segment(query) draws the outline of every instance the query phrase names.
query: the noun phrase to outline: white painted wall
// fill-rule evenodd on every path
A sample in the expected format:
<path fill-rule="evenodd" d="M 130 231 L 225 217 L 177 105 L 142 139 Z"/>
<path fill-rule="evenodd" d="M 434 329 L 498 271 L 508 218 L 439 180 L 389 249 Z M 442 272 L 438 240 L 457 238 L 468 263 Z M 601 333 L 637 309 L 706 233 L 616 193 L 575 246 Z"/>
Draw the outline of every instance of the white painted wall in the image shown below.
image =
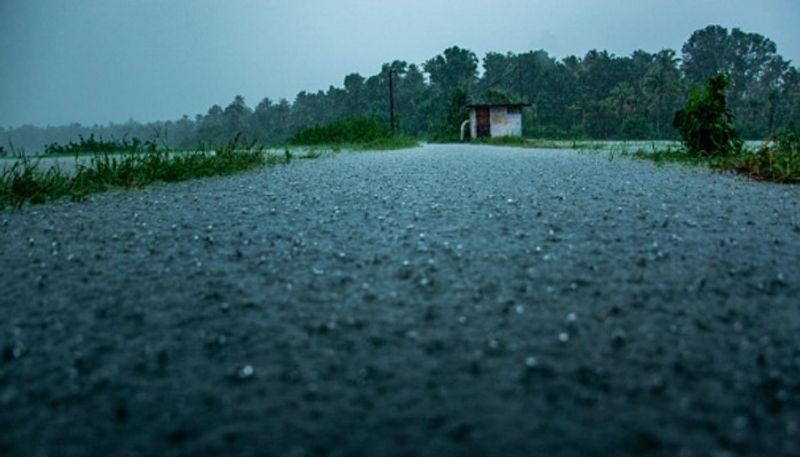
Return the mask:
<path fill-rule="evenodd" d="M 522 117 L 521 112 L 515 113 L 508 113 L 508 107 L 492 107 L 490 110 L 490 127 L 491 137 L 518 136 L 522 136 Z"/>

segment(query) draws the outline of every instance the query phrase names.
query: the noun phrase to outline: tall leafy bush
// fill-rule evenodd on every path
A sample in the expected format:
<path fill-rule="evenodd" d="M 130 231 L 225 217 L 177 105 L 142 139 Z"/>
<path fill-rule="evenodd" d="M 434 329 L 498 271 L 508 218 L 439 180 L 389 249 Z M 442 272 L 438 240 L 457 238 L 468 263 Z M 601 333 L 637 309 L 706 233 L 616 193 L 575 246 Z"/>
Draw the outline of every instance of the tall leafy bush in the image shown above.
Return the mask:
<path fill-rule="evenodd" d="M 741 151 L 743 143 L 739 135 L 734 128 L 734 116 L 731 110 L 727 105 L 725 91 L 730 84 L 730 77 L 723 72 L 709 79 L 704 89 L 691 88 L 689 98 L 686 105 L 676 113 L 672 125 L 679 130 L 683 143 L 690 154 L 706 156 L 724 156 Z"/>

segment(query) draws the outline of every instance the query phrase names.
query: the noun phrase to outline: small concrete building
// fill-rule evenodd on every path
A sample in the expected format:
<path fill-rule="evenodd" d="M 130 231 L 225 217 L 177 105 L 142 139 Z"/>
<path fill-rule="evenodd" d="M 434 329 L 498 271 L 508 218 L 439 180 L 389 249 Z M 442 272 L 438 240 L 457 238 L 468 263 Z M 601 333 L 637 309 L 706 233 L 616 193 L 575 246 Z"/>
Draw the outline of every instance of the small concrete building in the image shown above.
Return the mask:
<path fill-rule="evenodd" d="M 498 103 L 494 104 L 472 104 L 467 106 L 470 110 L 470 136 L 472 139 L 481 138 L 492 138 L 508 136 L 522 136 L 522 111 L 523 107 L 531 105 L 523 103 Z"/>

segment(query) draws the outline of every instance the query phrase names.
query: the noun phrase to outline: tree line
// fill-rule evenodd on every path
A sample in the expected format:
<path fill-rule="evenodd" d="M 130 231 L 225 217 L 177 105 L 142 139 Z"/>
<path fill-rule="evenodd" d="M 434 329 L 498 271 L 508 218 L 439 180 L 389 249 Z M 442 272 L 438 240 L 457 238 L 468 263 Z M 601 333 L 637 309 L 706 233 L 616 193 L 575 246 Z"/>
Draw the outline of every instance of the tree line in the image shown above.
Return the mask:
<path fill-rule="evenodd" d="M 558 60 L 543 50 L 515 54 L 488 52 L 481 61 L 473 51 L 455 46 L 420 64 L 396 61 L 382 65 L 380 72 L 367 78 L 355 72 L 346 76 L 341 87 L 330 86 L 327 91 L 300 92 L 293 101 L 264 98 L 251 108 L 240 95 L 226 106 L 213 105 L 206 113 L 173 121 L 85 126 L 78 124 L 42 128 L 29 125 L 0 130 L 10 149 L 41 150 L 47 143 L 71 141 L 79 135 L 121 139 L 135 137 L 149 140 L 166 147 L 191 148 L 204 145 L 225 144 L 238 133 L 245 142 L 282 143 L 300 129 L 344 118 L 370 117 L 389 125 L 389 77 L 393 81 L 396 124 L 401 133 L 419 137 L 453 139 L 460 120 L 466 118 L 465 105 L 470 102 L 524 102 L 532 105 L 523 110 L 524 135 L 551 139 L 582 138 L 601 140 L 677 139 L 678 133 L 672 125 L 673 117 L 686 101 L 691 86 L 700 86 L 720 72 L 729 74 L 728 104 L 736 119 L 736 128 L 746 139 L 762 139 L 778 129 L 800 127 L 800 72 L 777 52 L 775 43 L 760 34 L 714 25 L 693 32 L 679 53 L 668 48 L 654 53 L 638 50 L 627 56 L 617 56 L 606 51 L 592 50 L 582 57 L 570 56 Z"/>

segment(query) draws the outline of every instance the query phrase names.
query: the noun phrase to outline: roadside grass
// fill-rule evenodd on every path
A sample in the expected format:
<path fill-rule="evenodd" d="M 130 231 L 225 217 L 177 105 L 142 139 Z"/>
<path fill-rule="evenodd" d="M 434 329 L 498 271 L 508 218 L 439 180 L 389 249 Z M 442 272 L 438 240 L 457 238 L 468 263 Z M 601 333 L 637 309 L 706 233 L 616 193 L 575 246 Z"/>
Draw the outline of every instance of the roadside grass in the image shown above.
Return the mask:
<path fill-rule="evenodd" d="M 39 159 L 59 158 L 80 157 L 90 157 L 105 153 L 117 155 L 126 153 L 139 154 L 143 154 L 154 151 L 140 149 L 131 151 L 125 150 L 113 150 L 100 152 L 96 151 L 93 152 L 88 150 L 71 153 L 54 153 L 44 152 L 33 154 L 28 154 L 24 153 L 2 157 L 0 159 L 8 159 L 23 156 L 30 156 Z M 203 146 L 199 146 L 196 148 L 168 148 L 170 149 L 157 148 L 157 151 L 168 151 L 171 155 L 186 153 L 192 153 L 209 149 Z"/>
<path fill-rule="evenodd" d="M 140 188 L 156 182 L 175 182 L 204 177 L 230 174 L 262 166 L 290 162 L 293 158 L 292 154 L 268 155 L 261 148 L 242 150 L 236 149 L 234 140 L 229 146 L 210 151 L 197 151 L 189 153 L 173 154 L 168 151 L 126 152 L 120 153 L 102 152 L 93 154 L 87 163 L 76 163 L 75 172 L 68 172 L 57 164 L 47 168 L 39 167 L 39 159 L 19 155 L 11 165 L 0 170 L 0 210 L 9 207 L 20 208 L 27 204 L 39 204 L 68 197 L 76 201 L 84 200 L 88 195 L 113 189 Z"/>
<path fill-rule="evenodd" d="M 537 149 L 571 149 L 583 152 L 598 152 L 607 153 L 610 161 L 618 157 L 626 157 L 654 162 L 658 166 L 676 164 L 707 167 L 722 172 L 733 172 L 747 176 L 755 180 L 783 183 L 800 183 L 800 136 L 796 133 L 785 133 L 774 137 L 763 143 L 751 141 L 746 142 L 740 153 L 723 156 L 706 156 L 691 154 L 677 141 L 595 141 L 573 140 L 549 140 L 518 137 L 507 137 L 472 140 L 471 144 L 479 144 Z"/>
<path fill-rule="evenodd" d="M 670 164 L 679 164 L 695 166 L 703 166 L 723 172 L 733 172 L 747 176 L 754 180 L 793 184 L 800 184 L 800 143 L 796 134 L 794 137 L 772 139 L 754 150 L 745 148 L 739 153 L 722 156 L 704 156 L 688 153 L 683 147 L 650 150 L 640 149 L 633 152 L 622 152 L 620 156 L 628 156 L 636 159 L 652 161 L 659 166 Z"/>
<path fill-rule="evenodd" d="M 67 147 L 75 159 L 74 170 L 68 170 L 56 163 L 48 168 L 41 165 L 41 159 L 67 156 L 67 152 L 32 156 L 20 154 L 0 161 L 0 210 L 8 208 L 20 208 L 28 204 L 40 204 L 65 198 L 80 201 L 92 194 L 115 189 L 141 188 L 157 182 L 175 182 L 211 176 L 226 175 L 259 167 L 290 163 L 295 160 L 309 160 L 335 155 L 344 150 L 360 151 L 404 149 L 418 146 L 418 142 L 412 138 L 398 135 L 376 137 L 363 141 L 328 144 L 321 142 L 305 147 L 294 146 L 268 150 L 252 145 L 242 148 L 237 147 L 238 135 L 227 146 L 206 150 L 174 150 L 150 148 L 128 148 L 121 151 L 109 150 L 91 152 L 79 151 L 73 146 Z M 85 139 L 71 145 L 87 144 Z M 6 167 L 2 162 L 10 163 Z"/>
<path fill-rule="evenodd" d="M 773 145 L 767 144 L 755 153 L 730 164 L 731 169 L 740 173 L 745 174 L 754 179 L 784 183 L 800 184 L 800 143 L 795 143 L 793 147 L 788 147 L 779 143 Z"/>
<path fill-rule="evenodd" d="M 92 133 L 87 139 L 80 134 L 78 142 L 71 141 L 65 145 L 54 143 L 46 145 L 44 151 L 44 156 L 71 156 L 83 154 L 108 153 L 119 153 L 124 152 L 131 153 L 154 152 L 157 148 L 155 142 L 149 140 L 143 141 L 135 137 L 130 140 L 124 138 L 120 140 L 112 139 L 107 141 L 101 137 L 96 138 Z"/>

